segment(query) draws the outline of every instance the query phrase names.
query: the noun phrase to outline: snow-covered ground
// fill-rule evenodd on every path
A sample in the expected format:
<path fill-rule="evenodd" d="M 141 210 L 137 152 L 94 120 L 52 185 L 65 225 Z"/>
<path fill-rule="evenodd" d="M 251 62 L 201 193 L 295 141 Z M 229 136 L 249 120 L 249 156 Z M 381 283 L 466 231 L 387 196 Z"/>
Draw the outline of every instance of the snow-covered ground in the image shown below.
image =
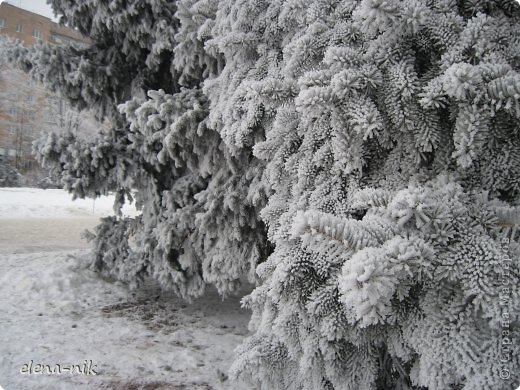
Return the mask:
<path fill-rule="evenodd" d="M 21 219 L 25 218 L 38 219 L 42 219 L 49 218 L 53 219 L 60 218 L 74 219 L 81 218 L 104 217 L 113 214 L 113 196 L 103 196 L 96 199 L 77 199 L 73 201 L 71 195 L 64 190 L 56 189 L 49 189 L 45 190 L 33 188 L 0 188 L 0 218 L 5 219 Z M 135 215 L 137 212 L 133 206 L 129 204 L 125 204 L 123 208 L 123 214 L 128 215 Z"/>
<path fill-rule="evenodd" d="M 190 305 L 150 283 L 138 291 L 130 291 L 125 285 L 104 280 L 88 268 L 90 253 L 79 237 L 81 229 L 94 226 L 99 216 L 110 214 L 111 198 L 98 199 L 92 212 L 92 201 L 73 201 L 61 190 L 0 189 L 0 387 L 6 390 L 17 389 L 223 389 L 241 388 L 229 383 L 225 374 L 233 357 L 233 351 L 247 333 L 248 312 L 240 308 L 239 299 L 246 291 L 223 302 L 213 289 Z M 44 364 L 45 373 L 26 374 L 21 371 L 37 370 Z M 86 366 L 91 366 L 91 375 L 77 373 Z M 72 365 L 79 365 L 74 373 L 65 372 Z M 48 374 L 49 369 L 59 369 L 63 372 Z M 136 212 L 128 208 L 127 213 Z"/>
<path fill-rule="evenodd" d="M 17 252 L 54 251 L 58 250 L 84 248 L 88 247 L 88 243 L 81 239 L 81 233 L 85 230 L 91 230 L 99 223 L 99 218 L 113 214 L 113 196 L 105 196 L 95 199 L 78 199 L 73 201 L 71 195 L 62 190 L 54 189 L 45 190 L 32 188 L 0 188 L 0 253 L 9 252 Z M 131 216 L 137 214 L 137 210 L 131 205 L 124 205 L 123 214 Z"/>

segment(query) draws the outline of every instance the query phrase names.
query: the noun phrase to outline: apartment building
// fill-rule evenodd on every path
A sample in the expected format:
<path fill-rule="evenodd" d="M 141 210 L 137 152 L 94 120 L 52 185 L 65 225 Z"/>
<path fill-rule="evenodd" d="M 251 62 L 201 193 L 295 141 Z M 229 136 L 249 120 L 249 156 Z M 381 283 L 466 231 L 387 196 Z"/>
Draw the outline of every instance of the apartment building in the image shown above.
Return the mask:
<path fill-rule="evenodd" d="M 35 162 L 31 155 L 32 141 L 44 133 L 65 126 L 66 112 L 70 118 L 70 107 L 58 96 L 46 90 L 43 86 L 35 83 L 27 74 L 3 65 L 0 70 L 0 155 L 12 161 L 14 166 L 23 173 L 35 167 Z M 70 42 L 88 45 L 89 40 L 73 29 L 61 26 L 46 17 L 20 8 L 5 1 L 0 6 L 0 33 L 21 41 L 23 45 L 29 46 L 41 41 L 59 45 Z M 73 122 L 68 117 L 69 124 Z"/>
<path fill-rule="evenodd" d="M 68 42 L 84 43 L 88 44 L 88 39 L 75 30 L 61 26 L 57 23 L 53 22 L 50 18 L 19 8 L 5 1 L 0 4 L 0 34 L 4 34 L 21 41 L 26 45 L 32 45 L 40 41 L 62 44 Z"/>

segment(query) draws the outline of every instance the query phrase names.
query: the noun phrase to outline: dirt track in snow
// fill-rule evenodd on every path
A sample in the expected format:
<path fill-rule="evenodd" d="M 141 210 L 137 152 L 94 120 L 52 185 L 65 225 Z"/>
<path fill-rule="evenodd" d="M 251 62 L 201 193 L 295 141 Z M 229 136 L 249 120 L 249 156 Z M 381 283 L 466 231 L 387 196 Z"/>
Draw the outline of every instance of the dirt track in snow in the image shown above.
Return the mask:
<path fill-rule="evenodd" d="M 60 218 L 52 219 L 48 218 L 34 219 L 0 219 L 0 253 L 20 253 L 65 250 L 70 249 L 86 248 L 90 245 L 85 240 L 81 238 L 81 233 L 87 229 L 91 231 L 99 222 L 99 218 L 95 217 L 83 217 L 79 218 Z"/>

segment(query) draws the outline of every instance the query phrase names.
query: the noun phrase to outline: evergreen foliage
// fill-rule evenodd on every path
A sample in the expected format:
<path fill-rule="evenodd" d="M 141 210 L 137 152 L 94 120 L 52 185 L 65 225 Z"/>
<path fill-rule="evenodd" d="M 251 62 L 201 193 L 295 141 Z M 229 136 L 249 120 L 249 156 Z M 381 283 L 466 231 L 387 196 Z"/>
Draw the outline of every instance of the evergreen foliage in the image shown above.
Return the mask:
<path fill-rule="evenodd" d="M 40 161 L 60 178 L 63 186 L 77 197 L 93 197 L 116 191 L 116 211 L 128 200 L 135 200 L 142 213 L 137 219 L 113 218 L 105 219 L 95 233 L 96 268 L 126 281 L 137 282 L 150 275 L 164 286 L 187 298 L 202 295 L 206 283 L 214 284 L 223 295 L 236 290 L 243 276 L 255 281 L 254 268 L 268 253 L 265 229 L 258 214 L 266 202 L 266 189 L 261 179 L 262 163 L 247 149 L 231 155 L 216 131 L 207 126 L 209 102 L 201 89 L 205 78 L 215 76 L 222 64 L 221 55 L 205 53 L 204 42 L 216 10 L 216 2 L 195 2 L 133 1 L 127 4 L 101 1 L 74 3 L 58 1 L 52 3 L 64 22 L 74 26 L 94 41 L 87 47 L 41 45 L 34 49 L 13 45 L 9 54 L 21 67 L 51 87 L 58 90 L 79 108 L 90 107 L 99 117 L 110 120 L 112 126 L 92 141 L 79 139 L 70 134 L 62 137 L 53 134 L 38 144 Z"/>
<path fill-rule="evenodd" d="M 263 283 L 243 302 L 254 311 L 251 326 L 256 333 L 243 345 L 231 373 L 264 389 L 485 389 L 512 388 L 518 381 L 518 343 L 508 351 L 507 364 L 499 362 L 506 336 L 518 339 L 519 253 L 517 226 L 500 211 L 503 207 L 516 215 L 520 204 L 518 161 L 520 155 L 518 74 L 519 12 L 515 2 L 461 1 L 336 1 L 235 1 L 222 1 L 210 47 L 219 47 L 227 62 L 219 77 L 204 84 L 211 103 L 210 122 L 230 147 L 252 148 L 256 157 L 266 162 L 265 175 L 273 192 L 261 214 L 276 249 L 257 269 Z M 504 382 L 499 369 L 508 365 L 512 378 Z M 506 235 L 511 242 L 505 246 L 501 239 Z M 508 293 L 507 306 L 500 297 Z"/>
<path fill-rule="evenodd" d="M 41 156 L 76 196 L 96 196 L 112 189 L 119 193 L 117 206 L 134 194 L 143 214 L 134 220 L 117 217 L 104 220 L 95 234 L 96 266 L 133 282 L 148 274 L 185 297 L 200 295 L 206 283 L 214 284 L 223 295 L 233 290 L 244 274 L 254 281 L 254 269 L 261 281 L 243 303 L 253 311 L 251 326 L 254 333 L 243 345 L 231 370 L 233 376 L 263 389 L 510 389 L 520 382 L 520 270 L 519 266 L 520 178 L 520 7 L 512 0 L 220 0 L 134 0 L 125 2 L 96 0 L 76 4 L 63 0 L 52 0 L 53 6 L 72 24 L 95 41 L 89 49 L 40 47 L 36 51 L 13 49 L 20 64 L 82 106 L 95 106 L 100 116 L 109 115 L 115 126 L 91 143 L 54 136 L 41 145 Z"/>
<path fill-rule="evenodd" d="M 0 156 L 0 187 L 16 187 L 20 185 L 21 176 L 8 160 L 4 156 Z"/>

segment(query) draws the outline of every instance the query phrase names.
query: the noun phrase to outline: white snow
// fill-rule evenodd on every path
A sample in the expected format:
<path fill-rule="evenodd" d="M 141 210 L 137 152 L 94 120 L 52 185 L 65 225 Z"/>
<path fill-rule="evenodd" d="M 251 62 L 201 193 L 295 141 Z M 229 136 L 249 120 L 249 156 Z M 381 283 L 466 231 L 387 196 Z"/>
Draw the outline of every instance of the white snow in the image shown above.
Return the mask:
<path fill-rule="evenodd" d="M 230 384 L 225 374 L 233 357 L 233 351 L 247 333 L 248 312 L 240 308 L 239 299 L 247 291 L 223 301 L 212 288 L 201 298 L 189 305 L 170 293 L 161 291 L 152 282 L 134 291 L 119 283 L 103 279 L 89 268 L 92 255 L 88 248 L 76 249 L 87 246 L 69 232 L 73 226 L 84 227 L 88 224 L 94 225 L 98 217 L 109 213 L 109 199 L 97 203 L 95 214 L 86 216 L 90 208 L 89 203 L 74 203 L 61 190 L 0 189 L 0 389 L 117 389 L 140 388 L 169 389 L 240 389 L 239 385 Z M 86 362 L 92 362 L 96 375 L 63 372 L 59 374 L 21 374 L 22 367 L 29 364 L 67 367 L 71 365 L 82 365 Z M 14 225 L 19 234 L 12 234 Z"/>
<path fill-rule="evenodd" d="M 103 217 L 115 214 L 112 210 L 114 198 L 113 196 L 102 196 L 96 199 L 80 199 L 72 200 L 72 196 L 65 191 L 60 189 L 47 189 L 47 190 L 31 188 L 0 188 L 0 218 L 69 218 L 92 217 Z M 123 208 L 123 214 L 132 216 L 138 214 L 133 206 L 129 204 L 125 204 Z"/>

